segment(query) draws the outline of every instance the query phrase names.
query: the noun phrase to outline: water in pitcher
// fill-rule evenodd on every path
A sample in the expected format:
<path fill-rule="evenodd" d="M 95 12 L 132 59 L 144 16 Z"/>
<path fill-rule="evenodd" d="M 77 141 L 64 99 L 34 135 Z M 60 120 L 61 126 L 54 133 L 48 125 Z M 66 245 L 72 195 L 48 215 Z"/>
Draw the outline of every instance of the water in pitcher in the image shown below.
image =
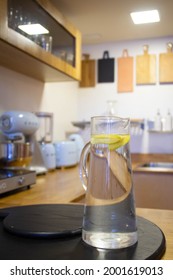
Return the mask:
<path fill-rule="evenodd" d="M 95 247 L 111 249 L 124 248 L 132 245 L 137 242 L 137 233 L 133 191 L 132 183 L 131 165 L 129 151 L 129 135 L 95 135 L 91 138 L 89 171 L 85 210 L 84 215 L 82 237 L 85 242 Z"/>

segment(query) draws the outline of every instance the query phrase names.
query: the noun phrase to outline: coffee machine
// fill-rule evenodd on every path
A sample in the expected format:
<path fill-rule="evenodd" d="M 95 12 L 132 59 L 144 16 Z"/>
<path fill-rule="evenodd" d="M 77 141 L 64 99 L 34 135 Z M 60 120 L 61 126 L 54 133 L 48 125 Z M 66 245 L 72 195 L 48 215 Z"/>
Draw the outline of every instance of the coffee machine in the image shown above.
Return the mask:
<path fill-rule="evenodd" d="M 7 111 L 1 115 L 0 120 L 0 194 L 16 189 L 21 187 L 28 186 L 35 183 L 36 179 L 36 171 L 32 164 L 33 159 L 35 155 L 36 148 L 35 133 L 39 127 L 39 123 L 38 119 L 35 114 L 30 112 L 18 111 Z"/>

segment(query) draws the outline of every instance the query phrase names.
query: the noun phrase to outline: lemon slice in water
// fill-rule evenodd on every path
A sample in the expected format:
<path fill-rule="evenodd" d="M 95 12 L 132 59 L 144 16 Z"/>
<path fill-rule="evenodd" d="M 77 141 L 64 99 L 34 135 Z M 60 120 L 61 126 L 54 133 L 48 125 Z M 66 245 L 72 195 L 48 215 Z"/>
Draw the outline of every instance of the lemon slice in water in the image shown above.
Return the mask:
<path fill-rule="evenodd" d="M 97 135 L 92 135 L 91 138 L 91 143 L 94 144 L 108 144 L 109 151 L 110 150 L 114 150 L 119 148 L 123 146 L 128 143 L 130 139 L 130 135 L 128 134 L 122 134 L 124 135 L 116 134 L 101 134 Z"/>

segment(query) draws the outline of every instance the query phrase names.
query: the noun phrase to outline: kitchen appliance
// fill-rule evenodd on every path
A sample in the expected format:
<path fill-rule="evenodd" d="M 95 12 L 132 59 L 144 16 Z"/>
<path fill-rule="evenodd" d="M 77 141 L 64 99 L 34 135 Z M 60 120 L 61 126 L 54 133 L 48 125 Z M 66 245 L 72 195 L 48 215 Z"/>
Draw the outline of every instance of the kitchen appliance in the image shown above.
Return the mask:
<path fill-rule="evenodd" d="M 30 163 L 32 159 L 33 152 L 32 145 L 29 143 L 21 143 L 16 141 L 15 143 L 10 141 L 8 142 L 1 142 L 0 147 L 0 166 L 6 166 L 11 167 L 9 166 L 22 167 L 27 167 Z"/>
<path fill-rule="evenodd" d="M 90 141 L 90 134 L 91 132 L 90 121 L 86 121 L 84 120 L 82 121 L 73 121 L 72 124 L 74 126 L 78 128 L 79 128 L 78 133 L 82 138 L 85 144 L 89 141 Z"/>
<path fill-rule="evenodd" d="M 18 168 L 26 168 L 29 170 L 34 171 L 38 174 L 44 174 L 48 171 L 44 165 L 43 158 L 41 153 L 37 142 L 35 138 L 35 134 L 39 127 L 39 121 L 36 115 L 30 112 L 20 111 L 8 111 L 3 114 L 0 118 L 0 128 L 2 132 L 2 135 L 0 135 L 0 140 L 1 146 L 0 153 L 1 151 L 0 158 L 0 162 L 4 164 L 9 167 Z"/>
<path fill-rule="evenodd" d="M 9 111 L 2 114 L 2 116 L 0 118 L 0 127 L 4 135 L 5 135 L 10 139 L 14 139 L 14 136 L 17 135 L 25 135 L 26 137 L 31 135 L 34 133 L 35 133 L 39 126 L 38 118 L 34 114 L 30 112 L 18 111 Z"/>
<path fill-rule="evenodd" d="M 55 143 L 54 143 L 56 155 L 56 167 L 68 167 L 76 165 L 78 162 L 77 146 L 75 142 L 76 141 L 66 140 L 64 141 L 59 141 Z"/>
<path fill-rule="evenodd" d="M 37 141 L 39 144 L 39 148 L 41 152 L 45 166 L 48 171 L 53 170 L 56 168 L 56 159 L 55 148 L 52 142 L 53 140 L 53 113 L 43 112 L 36 112 L 35 114 L 39 119 L 40 125 L 38 130 L 36 133 L 36 137 Z"/>
<path fill-rule="evenodd" d="M 48 170 L 54 170 L 56 167 L 56 161 L 55 148 L 53 144 L 51 143 L 41 143 L 40 146 L 41 151 L 43 158 L 45 166 Z"/>
<path fill-rule="evenodd" d="M 45 175 L 47 172 L 48 171 L 45 165 L 42 153 L 40 147 L 39 143 L 37 142 L 35 138 L 33 139 L 34 147 L 34 155 L 33 155 L 31 163 L 29 167 L 28 168 L 29 170 L 34 171 L 35 171 L 37 175 Z"/>
<path fill-rule="evenodd" d="M 85 144 L 84 145 L 84 141 L 83 139 L 80 135 L 76 133 L 77 134 L 72 134 L 69 136 L 69 140 L 74 141 L 76 145 L 77 153 L 77 161 L 79 162 L 82 150 Z"/>
<path fill-rule="evenodd" d="M 5 193 L 8 192 L 28 186 L 29 189 L 30 185 L 35 184 L 36 180 L 36 173 L 33 171 L 18 169 L 0 169 L 0 195 Z"/>
<path fill-rule="evenodd" d="M 30 112 L 18 111 L 8 111 L 3 114 L 0 118 L 0 129 L 2 133 L 0 136 L 0 163 L 4 166 L 12 168 L 26 168 L 29 170 L 34 171 L 38 174 L 46 174 L 47 170 L 44 165 L 42 155 L 39 149 L 38 144 L 35 138 L 35 133 L 38 129 L 39 125 L 38 119 L 36 115 Z"/>
<path fill-rule="evenodd" d="M 35 183 L 35 172 L 29 170 L 30 165 L 34 154 L 34 149 L 33 140 L 35 131 L 39 128 L 39 123 L 37 117 L 33 114 L 29 112 L 17 111 L 8 111 L 1 115 L 0 120 L 0 131 L 1 129 L 0 139 L 0 194 L 26 186 L 30 186 L 30 185 Z"/>
<path fill-rule="evenodd" d="M 3 114 L 0 118 L 0 128 L 2 133 L 1 137 L 0 152 L 0 162 L 6 166 L 10 166 L 27 167 L 30 163 L 32 159 L 34 149 L 32 140 L 34 136 L 35 131 L 39 128 L 39 123 L 37 117 L 33 114 L 29 112 L 15 111 L 8 111 Z"/>

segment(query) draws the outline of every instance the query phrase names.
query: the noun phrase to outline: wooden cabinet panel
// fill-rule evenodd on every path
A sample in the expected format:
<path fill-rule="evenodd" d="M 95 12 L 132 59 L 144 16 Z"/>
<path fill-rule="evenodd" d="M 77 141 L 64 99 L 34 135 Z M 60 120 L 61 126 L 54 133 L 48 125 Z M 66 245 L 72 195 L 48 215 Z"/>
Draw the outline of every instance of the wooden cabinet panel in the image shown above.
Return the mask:
<path fill-rule="evenodd" d="M 46 51 L 43 47 L 34 42 L 30 37 L 27 38 L 15 30 L 9 27 L 8 18 L 9 14 L 9 10 L 7 9 L 9 1 L 5 0 L 0 2 L 0 65 L 45 82 L 54 81 L 69 80 L 71 79 L 80 80 L 81 56 L 81 36 L 80 31 L 75 28 L 67 19 L 63 17 L 60 13 L 49 1 L 45 0 L 41 0 L 31 1 L 39 5 L 39 9 L 45 13 L 66 32 L 74 39 L 74 52 L 72 57 L 73 63 L 68 61 L 69 56 L 64 60 L 59 54 L 59 57 L 56 55 L 55 48 L 50 52 Z M 54 36 L 53 41 L 57 42 L 61 40 L 58 36 Z M 54 30 L 52 34 L 56 34 L 56 30 Z M 29 1 L 22 1 L 23 4 Z M 15 1 L 11 1 L 14 3 Z"/>
<path fill-rule="evenodd" d="M 81 72 L 81 81 L 79 85 L 81 87 L 95 87 L 95 73 L 96 63 L 94 59 L 89 59 L 89 55 L 87 54 L 83 54 L 84 58 L 81 63 L 82 63 Z"/>
<path fill-rule="evenodd" d="M 173 183 L 172 185 L 173 179 L 173 173 L 167 174 L 151 172 L 134 172 L 133 177 L 135 194 L 136 202 L 136 206 L 138 207 L 145 208 L 166 209 L 173 210 Z"/>

